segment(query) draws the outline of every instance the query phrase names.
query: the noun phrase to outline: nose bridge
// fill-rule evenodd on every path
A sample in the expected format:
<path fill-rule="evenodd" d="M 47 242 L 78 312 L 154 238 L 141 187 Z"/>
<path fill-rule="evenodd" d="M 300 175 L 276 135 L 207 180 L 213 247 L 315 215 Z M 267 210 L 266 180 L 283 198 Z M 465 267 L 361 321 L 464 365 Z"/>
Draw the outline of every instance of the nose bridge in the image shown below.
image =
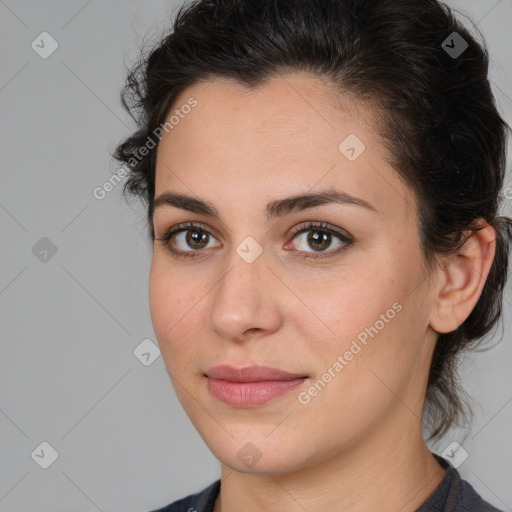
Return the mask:
<path fill-rule="evenodd" d="M 216 296 L 217 302 L 222 300 L 235 301 L 240 305 L 244 304 L 248 305 L 250 301 L 254 303 L 254 299 L 261 291 L 261 283 L 266 280 L 263 275 L 266 269 L 266 259 L 261 248 L 256 255 L 257 249 L 254 242 L 244 240 L 244 241 L 234 248 L 227 264 L 228 271 L 220 281 L 217 289 Z"/>
<path fill-rule="evenodd" d="M 270 320 L 271 298 L 267 262 L 263 249 L 254 239 L 244 239 L 238 246 L 234 247 L 226 265 L 227 269 L 216 288 L 211 305 L 210 321 L 214 330 L 228 338 L 242 335 L 244 331 L 254 328 L 264 328 Z"/>

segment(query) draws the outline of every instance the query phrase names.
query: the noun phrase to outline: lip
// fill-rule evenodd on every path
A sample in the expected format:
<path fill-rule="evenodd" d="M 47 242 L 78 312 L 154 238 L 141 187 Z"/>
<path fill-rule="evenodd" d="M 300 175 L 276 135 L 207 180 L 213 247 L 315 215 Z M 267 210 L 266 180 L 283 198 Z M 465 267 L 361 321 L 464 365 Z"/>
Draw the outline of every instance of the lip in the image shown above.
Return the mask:
<path fill-rule="evenodd" d="M 287 381 L 307 377 L 307 375 L 290 373 L 279 369 L 266 366 L 255 365 L 247 367 L 237 368 L 230 365 L 220 365 L 210 368 L 205 372 L 206 376 L 210 378 L 233 382 L 249 382 L 272 381 Z"/>
<path fill-rule="evenodd" d="M 219 365 L 206 370 L 207 383 L 210 393 L 222 402 L 228 405 L 241 408 L 258 407 L 294 389 L 304 383 L 308 375 L 291 373 L 275 368 L 264 366 L 254 366 L 239 368 L 228 365 Z"/>

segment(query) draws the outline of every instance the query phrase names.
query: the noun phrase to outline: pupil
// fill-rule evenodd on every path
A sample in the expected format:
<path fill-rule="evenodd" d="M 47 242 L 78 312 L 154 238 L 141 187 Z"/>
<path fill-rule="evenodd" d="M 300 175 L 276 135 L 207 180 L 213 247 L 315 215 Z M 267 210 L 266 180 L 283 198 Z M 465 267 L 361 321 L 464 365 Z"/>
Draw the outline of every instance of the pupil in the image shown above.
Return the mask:
<path fill-rule="evenodd" d="M 193 245 L 200 245 L 203 241 L 203 244 L 206 238 L 206 233 L 202 233 L 197 230 L 193 230 L 195 231 L 189 231 L 187 238 L 187 243 L 193 242 L 190 244 Z"/>
<path fill-rule="evenodd" d="M 308 241 L 313 247 L 316 243 L 317 245 L 316 249 L 320 249 L 318 250 L 324 249 L 329 246 L 329 243 L 324 243 L 319 247 L 318 248 L 318 243 L 327 242 L 331 241 L 330 240 L 330 236 L 332 236 L 328 233 L 322 233 L 319 231 L 314 231 L 310 232 L 313 233 L 308 237 Z"/>

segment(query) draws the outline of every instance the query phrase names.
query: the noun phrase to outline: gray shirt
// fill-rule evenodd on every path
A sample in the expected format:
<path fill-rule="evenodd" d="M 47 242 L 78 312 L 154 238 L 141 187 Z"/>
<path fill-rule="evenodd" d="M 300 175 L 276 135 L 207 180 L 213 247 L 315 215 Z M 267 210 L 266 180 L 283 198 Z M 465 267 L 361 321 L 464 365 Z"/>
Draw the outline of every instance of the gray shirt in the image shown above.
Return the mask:
<path fill-rule="evenodd" d="M 447 469 L 442 481 L 426 500 L 415 512 L 503 512 L 482 499 L 469 483 L 461 478 L 460 473 L 447 461 L 436 454 L 433 454 L 442 466 Z M 178 500 L 163 508 L 152 512 L 213 512 L 215 502 L 219 494 L 221 481 L 219 479 L 200 492 Z"/>

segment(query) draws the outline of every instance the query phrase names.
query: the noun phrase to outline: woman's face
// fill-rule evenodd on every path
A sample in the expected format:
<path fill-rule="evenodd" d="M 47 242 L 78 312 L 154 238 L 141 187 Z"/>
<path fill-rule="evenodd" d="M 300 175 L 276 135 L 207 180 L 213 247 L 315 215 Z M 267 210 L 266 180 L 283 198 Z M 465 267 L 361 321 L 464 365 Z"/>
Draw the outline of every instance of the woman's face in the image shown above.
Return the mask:
<path fill-rule="evenodd" d="M 434 299 L 420 250 L 415 198 L 387 162 L 385 150 L 373 128 L 375 121 L 369 108 L 347 97 L 340 98 L 320 79 L 297 73 L 272 79 L 255 90 L 219 78 L 186 89 L 171 110 L 177 117 L 159 142 L 156 172 L 156 199 L 162 196 L 154 213 L 155 235 L 160 239 L 172 228 L 185 223 L 195 223 L 164 242 L 155 240 L 150 279 L 150 305 L 153 324 L 167 368 L 180 401 L 197 430 L 219 460 L 236 471 L 286 473 L 355 452 L 355 448 L 393 452 L 408 435 L 417 439 L 431 354 L 437 334 L 428 325 Z M 260 372 L 243 374 L 246 382 L 235 382 L 236 370 L 258 365 L 288 372 L 291 376 Z M 222 364 L 232 366 L 233 374 L 215 374 L 211 369 Z M 170 194 L 190 197 L 180 207 Z M 319 194 L 325 197 L 296 200 L 292 197 Z M 171 250 L 179 251 L 190 257 L 176 256 Z"/>

